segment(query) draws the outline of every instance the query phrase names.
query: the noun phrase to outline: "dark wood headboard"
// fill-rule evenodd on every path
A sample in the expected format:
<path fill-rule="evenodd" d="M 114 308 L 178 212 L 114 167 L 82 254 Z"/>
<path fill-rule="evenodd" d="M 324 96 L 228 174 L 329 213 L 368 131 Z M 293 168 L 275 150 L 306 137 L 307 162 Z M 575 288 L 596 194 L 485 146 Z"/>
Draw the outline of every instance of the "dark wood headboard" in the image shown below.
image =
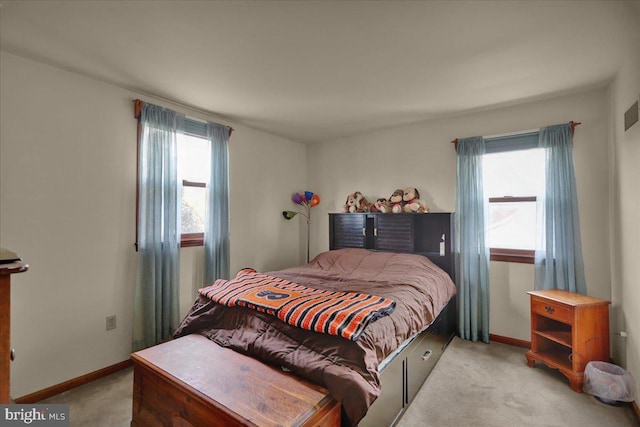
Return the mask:
<path fill-rule="evenodd" d="M 329 250 L 345 248 L 363 248 L 382 251 L 420 254 L 427 257 L 433 262 L 448 273 L 455 283 L 455 268 L 453 247 L 454 237 L 454 213 L 447 213 L 329 213 Z M 441 241 L 444 245 L 441 252 Z"/>

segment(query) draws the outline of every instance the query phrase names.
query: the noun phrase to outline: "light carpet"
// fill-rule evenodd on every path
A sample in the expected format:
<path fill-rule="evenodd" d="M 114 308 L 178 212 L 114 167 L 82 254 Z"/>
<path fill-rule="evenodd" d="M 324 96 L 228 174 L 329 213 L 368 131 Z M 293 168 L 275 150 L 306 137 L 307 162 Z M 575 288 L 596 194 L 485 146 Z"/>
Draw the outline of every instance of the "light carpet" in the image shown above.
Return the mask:
<path fill-rule="evenodd" d="M 411 405 L 397 425 L 403 427 L 461 427 L 465 426 L 490 427 L 542 427 L 640 426 L 630 407 L 613 407 L 599 402 L 589 394 L 572 392 L 565 377 L 541 364 L 532 369 L 526 365 L 525 349 L 493 342 L 487 345 L 454 338 Z M 40 403 L 66 403 L 70 405 L 70 426 L 124 427 L 130 424 L 132 408 L 132 368 L 117 373 L 50 398 Z"/>
<path fill-rule="evenodd" d="M 550 427 L 640 426 L 630 406 L 620 407 L 609 406 L 598 401 L 591 395 L 572 391 L 566 378 L 556 370 L 550 369 L 538 361 L 533 369 L 527 366 L 525 357 L 526 349 L 494 342 L 488 344 L 471 342 L 456 337 L 451 343 L 397 426 L 404 427 L 485 426 Z"/>

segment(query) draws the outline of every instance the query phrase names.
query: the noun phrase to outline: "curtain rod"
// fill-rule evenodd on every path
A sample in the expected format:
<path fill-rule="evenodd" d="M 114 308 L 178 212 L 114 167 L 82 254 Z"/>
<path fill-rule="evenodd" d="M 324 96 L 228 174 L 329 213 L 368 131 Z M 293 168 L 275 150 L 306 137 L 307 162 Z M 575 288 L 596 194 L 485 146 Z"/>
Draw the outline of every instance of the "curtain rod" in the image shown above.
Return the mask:
<path fill-rule="evenodd" d="M 517 135 L 536 131 L 539 131 L 539 128 L 535 130 L 521 131 L 515 132 L 510 134 L 506 134 L 500 135 L 499 136 L 513 135 Z M 570 121 L 571 126 L 571 130 L 572 136 L 576 127 L 582 123 L 580 122 Z M 456 150 L 457 148 L 458 138 L 455 139 L 450 142 L 454 144 L 455 144 Z M 498 136 L 493 136 L 496 137 Z M 490 138 L 492 137 L 487 137 Z"/>
<path fill-rule="evenodd" d="M 135 118 L 139 119 L 144 101 L 143 101 L 139 99 L 135 99 L 133 100 L 134 104 L 134 112 Z M 234 130 L 234 128 L 230 126 L 226 126 L 229 130 L 229 137 L 231 136 Z M 187 107 L 190 108 L 192 107 Z"/>

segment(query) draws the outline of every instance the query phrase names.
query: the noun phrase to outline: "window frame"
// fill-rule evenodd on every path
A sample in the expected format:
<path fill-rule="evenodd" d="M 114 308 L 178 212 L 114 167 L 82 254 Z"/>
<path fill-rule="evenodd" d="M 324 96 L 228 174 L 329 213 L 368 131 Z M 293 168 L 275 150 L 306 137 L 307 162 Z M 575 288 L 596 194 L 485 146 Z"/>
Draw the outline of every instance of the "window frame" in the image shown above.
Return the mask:
<path fill-rule="evenodd" d="M 199 233 L 181 233 L 181 238 L 180 247 L 187 247 L 204 246 L 204 232 Z M 191 181 L 182 179 L 182 187 L 190 187 L 205 188 L 208 186 L 203 182 Z"/>
<path fill-rule="evenodd" d="M 534 264 L 535 258 L 535 250 L 490 247 L 490 261 L 496 261 L 509 262 L 530 264 Z M 523 196 L 513 197 L 507 196 L 505 197 L 495 197 L 489 198 L 489 203 L 507 203 L 530 202 L 537 202 L 537 196 Z"/>
<path fill-rule="evenodd" d="M 485 139 L 486 154 L 510 151 L 519 151 L 538 147 L 538 141 L 539 131 L 527 131 L 516 134 L 499 136 Z M 531 264 L 535 264 L 535 250 L 490 247 L 490 260 L 495 261 Z M 504 196 L 502 197 L 494 197 L 488 198 L 488 203 L 506 203 L 529 202 L 537 202 L 537 196 Z"/>
<path fill-rule="evenodd" d="M 534 264 L 535 260 L 535 250 L 490 247 L 490 260 L 493 261 L 508 262 L 528 264 Z M 507 203 L 530 202 L 537 202 L 537 196 L 506 196 L 504 197 L 493 197 L 489 198 L 489 203 Z"/>

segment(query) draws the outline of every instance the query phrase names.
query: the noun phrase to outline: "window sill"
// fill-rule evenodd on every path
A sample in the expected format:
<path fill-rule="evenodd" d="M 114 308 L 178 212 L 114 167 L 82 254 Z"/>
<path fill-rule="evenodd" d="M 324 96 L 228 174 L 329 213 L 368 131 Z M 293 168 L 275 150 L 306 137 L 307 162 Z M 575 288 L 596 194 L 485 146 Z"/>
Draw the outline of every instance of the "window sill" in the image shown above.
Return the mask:
<path fill-rule="evenodd" d="M 189 247 L 204 246 L 204 233 L 184 233 L 181 238 L 180 248 Z"/>
<path fill-rule="evenodd" d="M 514 249 L 494 248 L 490 248 L 490 257 L 491 261 L 511 262 L 516 263 L 534 264 L 535 256 L 535 250 L 520 250 Z"/>

